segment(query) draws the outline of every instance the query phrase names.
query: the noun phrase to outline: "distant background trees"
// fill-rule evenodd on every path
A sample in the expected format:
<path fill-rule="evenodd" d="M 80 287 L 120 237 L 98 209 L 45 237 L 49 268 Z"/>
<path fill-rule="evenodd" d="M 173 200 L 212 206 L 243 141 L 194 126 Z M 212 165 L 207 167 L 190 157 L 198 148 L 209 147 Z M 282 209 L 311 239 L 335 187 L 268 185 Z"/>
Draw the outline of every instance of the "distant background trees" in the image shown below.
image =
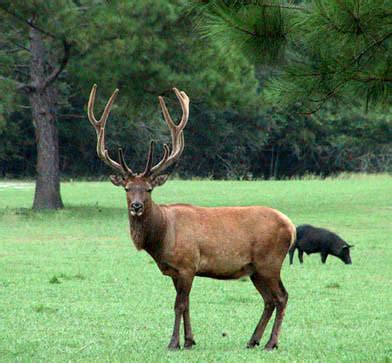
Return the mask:
<path fill-rule="evenodd" d="M 391 1 L 351 0 L 312 1 L 279 3 L 275 1 L 213 1 L 149 0 L 141 2 L 71 1 L 53 1 L 3 1 L 0 8 L 0 175 L 4 177 L 28 177 L 37 175 L 37 153 L 32 114 L 31 97 L 17 86 L 31 79 L 31 21 L 39 28 L 46 52 L 44 68 L 47 75 L 62 64 L 65 40 L 69 46 L 66 64 L 53 83 L 55 100 L 50 110 L 55 116 L 54 124 L 59 134 L 59 175 L 66 177 L 99 177 L 107 174 L 107 169 L 95 156 L 95 135 L 86 118 L 86 102 L 92 84 L 98 83 L 97 109 L 101 108 L 116 86 L 121 90 L 108 124 L 108 146 L 114 149 L 121 145 L 125 148 L 127 160 L 137 169 L 142 168 L 150 137 L 160 143 L 168 140 L 168 134 L 159 112 L 157 95 L 165 95 L 173 111 L 179 107 L 170 89 L 175 86 L 186 91 L 191 99 L 191 115 L 186 134 L 186 150 L 176 172 L 185 177 L 244 178 L 278 178 L 309 173 L 325 175 L 342 171 L 392 171 L 391 66 Z"/>

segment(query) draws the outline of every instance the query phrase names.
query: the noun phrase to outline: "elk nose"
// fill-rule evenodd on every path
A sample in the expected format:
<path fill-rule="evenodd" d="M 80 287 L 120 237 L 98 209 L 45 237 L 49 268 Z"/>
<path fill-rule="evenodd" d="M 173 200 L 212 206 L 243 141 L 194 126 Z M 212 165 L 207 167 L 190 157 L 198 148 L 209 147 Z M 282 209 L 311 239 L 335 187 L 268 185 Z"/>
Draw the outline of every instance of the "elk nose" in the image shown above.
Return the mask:
<path fill-rule="evenodd" d="M 140 210 L 143 206 L 143 204 L 139 202 L 135 202 L 131 204 L 132 209 L 136 212 Z"/>

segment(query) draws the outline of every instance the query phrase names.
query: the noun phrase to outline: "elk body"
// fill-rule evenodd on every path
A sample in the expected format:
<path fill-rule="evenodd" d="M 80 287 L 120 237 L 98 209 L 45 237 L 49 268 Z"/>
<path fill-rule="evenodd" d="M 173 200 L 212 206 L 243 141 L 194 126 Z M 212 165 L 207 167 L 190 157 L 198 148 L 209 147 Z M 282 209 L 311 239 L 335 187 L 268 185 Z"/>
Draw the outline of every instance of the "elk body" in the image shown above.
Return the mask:
<path fill-rule="evenodd" d="M 168 348 L 173 349 L 180 348 L 179 334 L 181 318 L 184 322 L 185 348 L 191 348 L 195 343 L 192 332 L 189 309 L 189 296 L 194 278 L 198 276 L 219 279 L 235 279 L 248 275 L 264 301 L 264 309 L 260 319 L 248 344 L 249 349 L 258 345 L 268 322 L 276 308 L 276 315 L 270 338 L 265 346 L 266 351 L 278 347 L 278 339 L 288 297 L 280 277 L 281 266 L 288 251 L 295 238 L 295 227 L 285 215 L 273 209 L 261 206 L 206 208 L 182 204 L 156 205 L 150 196 L 154 187 L 162 185 L 167 179 L 168 175 L 162 173 L 180 159 L 184 146 L 183 130 L 189 117 L 189 99 L 185 93 L 174 90 L 182 108 L 182 118 L 177 126 L 173 121 L 161 96 L 159 100 L 164 118 L 171 132 L 172 149 L 165 145 L 162 160 L 152 167 L 154 145 L 151 141 L 144 173 L 135 174 L 125 163 L 123 152 L 119 149 L 119 163 L 111 159 L 105 146 L 105 124 L 118 90 L 111 96 L 99 121 L 95 119 L 93 111 L 96 89 L 95 84 L 90 95 L 88 107 L 88 116 L 97 133 L 97 154 L 108 165 L 120 173 L 110 177 L 112 183 L 125 189 L 127 200 L 131 236 L 137 249 L 144 250 L 150 254 L 163 274 L 171 277 L 177 293 L 174 306 L 175 318 L 173 332 Z"/>

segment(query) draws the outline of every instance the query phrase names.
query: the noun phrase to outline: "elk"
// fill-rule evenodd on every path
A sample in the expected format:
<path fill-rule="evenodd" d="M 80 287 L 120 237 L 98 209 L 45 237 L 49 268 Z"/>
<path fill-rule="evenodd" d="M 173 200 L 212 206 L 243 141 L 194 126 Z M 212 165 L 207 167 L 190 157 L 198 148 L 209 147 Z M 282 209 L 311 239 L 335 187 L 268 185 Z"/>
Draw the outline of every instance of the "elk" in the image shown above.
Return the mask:
<path fill-rule="evenodd" d="M 184 348 L 191 348 L 195 343 L 191 326 L 189 307 L 189 296 L 195 276 L 227 280 L 248 276 L 264 301 L 264 311 L 246 347 L 252 348 L 259 344 L 265 329 L 275 309 L 276 313 L 271 335 L 265 346 L 266 351 L 276 349 L 288 299 L 288 295 L 280 277 L 281 266 L 290 247 L 295 240 L 296 228 L 285 215 L 276 210 L 261 206 L 237 207 L 213 207 L 207 208 L 184 204 L 160 205 L 154 203 L 151 196 L 153 189 L 164 184 L 169 176 L 163 172 L 178 161 L 184 149 L 184 136 L 183 131 L 189 118 L 189 99 L 185 92 L 173 89 L 182 109 L 182 117 L 178 124 L 174 123 L 163 99 L 160 95 L 159 101 L 163 116 L 170 130 L 172 148 L 165 143 L 161 160 L 153 167 L 153 155 L 154 143 L 150 142 L 145 169 L 142 173 L 136 173 L 126 164 L 122 149 L 118 149 L 118 162 L 111 158 L 105 144 L 105 126 L 112 106 L 118 93 L 116 89 L 105 106 L 102 116 L 98 122 L 93 111 L 96 93 L 96 84 L 91 90 L 88 106 L 88 117 L 97 134 L 97 153 L 99 158 L 119 174 L 109 176 L 112 183 L 125 189 L 127 202 L 131 237 L 138 250 L 144 250 L 152 256 L 162 273 L 171 277 L 176 290 L 174 327 L 168 349 L 180 349 L 179 331 L 182 318 L 184 323 Z"/>

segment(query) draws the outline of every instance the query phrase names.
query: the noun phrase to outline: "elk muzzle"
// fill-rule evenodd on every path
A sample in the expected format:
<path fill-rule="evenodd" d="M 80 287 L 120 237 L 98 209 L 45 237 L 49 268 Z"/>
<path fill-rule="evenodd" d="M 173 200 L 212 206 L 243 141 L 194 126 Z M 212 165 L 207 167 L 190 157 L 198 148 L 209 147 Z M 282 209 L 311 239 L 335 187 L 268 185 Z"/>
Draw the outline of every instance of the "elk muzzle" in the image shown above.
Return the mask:
<path fill-rule="evenodd" d="M 138 217 L 142 215 L 143 213 L 144 208 L 144 204 L 139 202 L 133 202 L 131 205 L 129 210 L 131 215 L 134 216 L 138 216 Z"/>

